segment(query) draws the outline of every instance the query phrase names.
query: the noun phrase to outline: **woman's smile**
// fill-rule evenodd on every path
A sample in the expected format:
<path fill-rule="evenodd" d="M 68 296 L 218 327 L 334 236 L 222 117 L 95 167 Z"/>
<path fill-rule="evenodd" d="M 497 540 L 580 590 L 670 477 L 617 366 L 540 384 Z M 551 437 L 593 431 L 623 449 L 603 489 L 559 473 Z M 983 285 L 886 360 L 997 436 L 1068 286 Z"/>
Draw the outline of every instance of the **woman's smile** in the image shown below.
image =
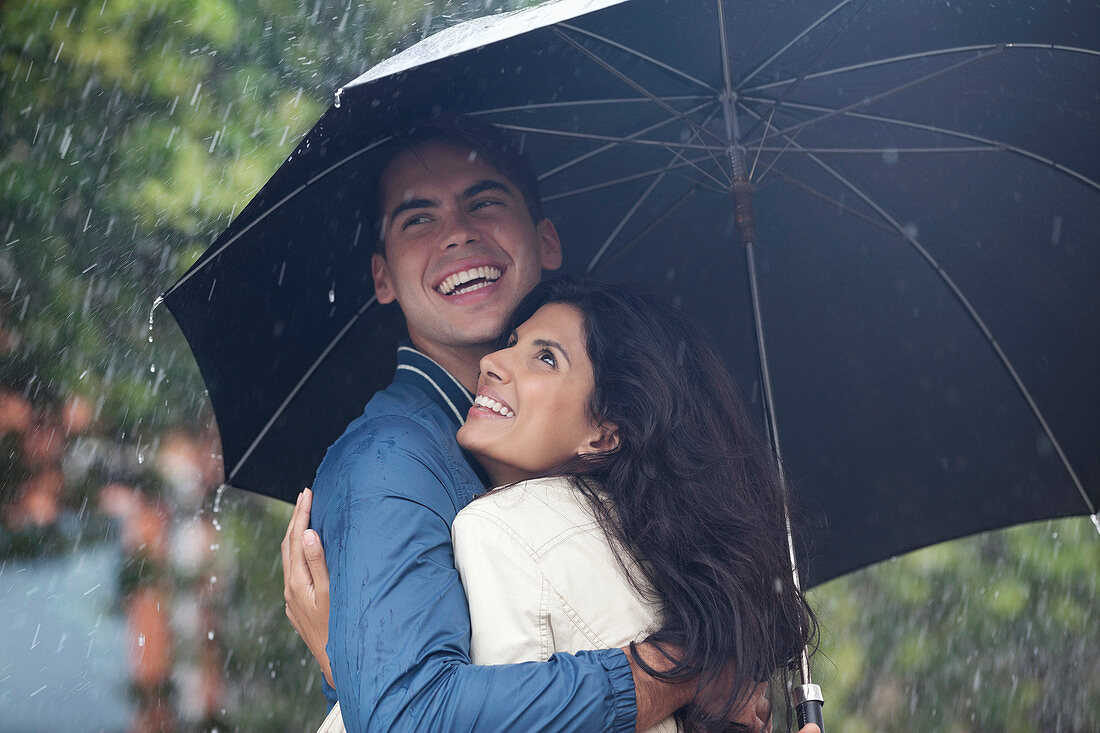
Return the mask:
<path fill-rule="evenodd" d="M 509 483 L 551 471 L 576 455 L 593 451 L 592 445 L 605 430 L 590 413 L 590 400 L 594 385 L 593 367 L 588 356 L 581 314 L 574 306 L 548 303 L 517 328 L 507 347 L 482 358 L 477 395 L 468 413 L 468 419 L 457 435 L 460 444 L 478 458 L 495 484 Z"/>

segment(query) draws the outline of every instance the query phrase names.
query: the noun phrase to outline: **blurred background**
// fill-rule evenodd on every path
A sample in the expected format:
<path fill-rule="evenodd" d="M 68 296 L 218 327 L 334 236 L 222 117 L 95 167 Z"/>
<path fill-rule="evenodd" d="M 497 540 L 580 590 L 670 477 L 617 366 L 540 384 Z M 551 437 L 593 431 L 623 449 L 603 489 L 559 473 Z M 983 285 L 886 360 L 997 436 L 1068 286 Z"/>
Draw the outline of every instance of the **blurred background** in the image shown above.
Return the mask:
<path fill-rule="evenodd" d="M 451 23 L 532 3 L 496 0 L 23 0 L 0 3 L 0 617 L 0 731 L 270 731 L 315 729 L 326 712 L 316 665 L 284 619 L 279 548 L 290 506 L 218 487 L 221 475 L 218 437 L 197 369 L 166 311 L 151 312 L 154 298 L 179 277 L 269 177 L 330 102 L 334 90 L 384 57 Z M 1100 729 L 1100 624 L 1096 612 L 1100 542 L 1087 518 L 1017 527 L 932 548 L 835 580 L 811 593 L 825 630 L 814 679 L 826 690 L 826 720 L 835 731 L 1094 731 Z"/>

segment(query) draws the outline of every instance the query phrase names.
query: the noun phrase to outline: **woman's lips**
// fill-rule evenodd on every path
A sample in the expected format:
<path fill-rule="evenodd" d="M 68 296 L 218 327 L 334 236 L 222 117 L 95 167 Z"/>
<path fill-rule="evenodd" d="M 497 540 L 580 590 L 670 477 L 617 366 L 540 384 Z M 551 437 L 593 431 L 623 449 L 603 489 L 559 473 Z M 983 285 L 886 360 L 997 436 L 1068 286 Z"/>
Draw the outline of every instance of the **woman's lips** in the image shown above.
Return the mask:
<path fill-rule="evenodd" d="M 514 418 L 516 413 L 504 402 L 496 398 L 497 396 L 479 392 L 475 399 L 470 411 L 472 414 L 476 411 L 487 412 L 505 418 Z"/>

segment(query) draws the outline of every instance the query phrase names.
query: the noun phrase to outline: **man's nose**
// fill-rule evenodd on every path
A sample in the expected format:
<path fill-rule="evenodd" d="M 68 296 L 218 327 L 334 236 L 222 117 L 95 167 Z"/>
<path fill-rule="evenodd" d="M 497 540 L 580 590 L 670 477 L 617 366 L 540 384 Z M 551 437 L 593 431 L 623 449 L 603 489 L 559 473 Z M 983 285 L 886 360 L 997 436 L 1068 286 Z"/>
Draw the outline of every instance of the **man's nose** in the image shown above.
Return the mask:
<path fill-rule="evenodd" d="M 447 227 L 444 233 L 443 243 L 445 248 L 457 247 L 461 245 L 473 244 L 479 241 L 481 237 L 480 231 L 465 211 L 458 211 L 447 217 Z"/>

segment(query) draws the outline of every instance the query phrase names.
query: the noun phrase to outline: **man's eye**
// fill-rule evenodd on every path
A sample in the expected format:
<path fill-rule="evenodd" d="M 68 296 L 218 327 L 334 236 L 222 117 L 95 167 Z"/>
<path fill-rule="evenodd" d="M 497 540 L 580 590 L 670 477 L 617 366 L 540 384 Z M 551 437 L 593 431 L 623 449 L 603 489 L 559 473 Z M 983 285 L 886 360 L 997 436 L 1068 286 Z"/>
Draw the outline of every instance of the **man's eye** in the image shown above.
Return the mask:
<path fill-rule="evenodd" d="M 556 358 L 552 352 L 548 350 L 541 350 L 537 356 L 537 358 L 552 367 L 556 367 Z"/>
<path fill-rule="evenodd" d="M 426 223 L 430 218 L 426 215 L 413 215 L 404 220 L 402 224 L 402 230 L 419 224 Z"/>
<path fill-rule="evenodd" d="M 478 199 L 471 203 L 470 210 L 473 211 L 493 206 L 500 205 L 502 202 L 496 199 Z"/>

